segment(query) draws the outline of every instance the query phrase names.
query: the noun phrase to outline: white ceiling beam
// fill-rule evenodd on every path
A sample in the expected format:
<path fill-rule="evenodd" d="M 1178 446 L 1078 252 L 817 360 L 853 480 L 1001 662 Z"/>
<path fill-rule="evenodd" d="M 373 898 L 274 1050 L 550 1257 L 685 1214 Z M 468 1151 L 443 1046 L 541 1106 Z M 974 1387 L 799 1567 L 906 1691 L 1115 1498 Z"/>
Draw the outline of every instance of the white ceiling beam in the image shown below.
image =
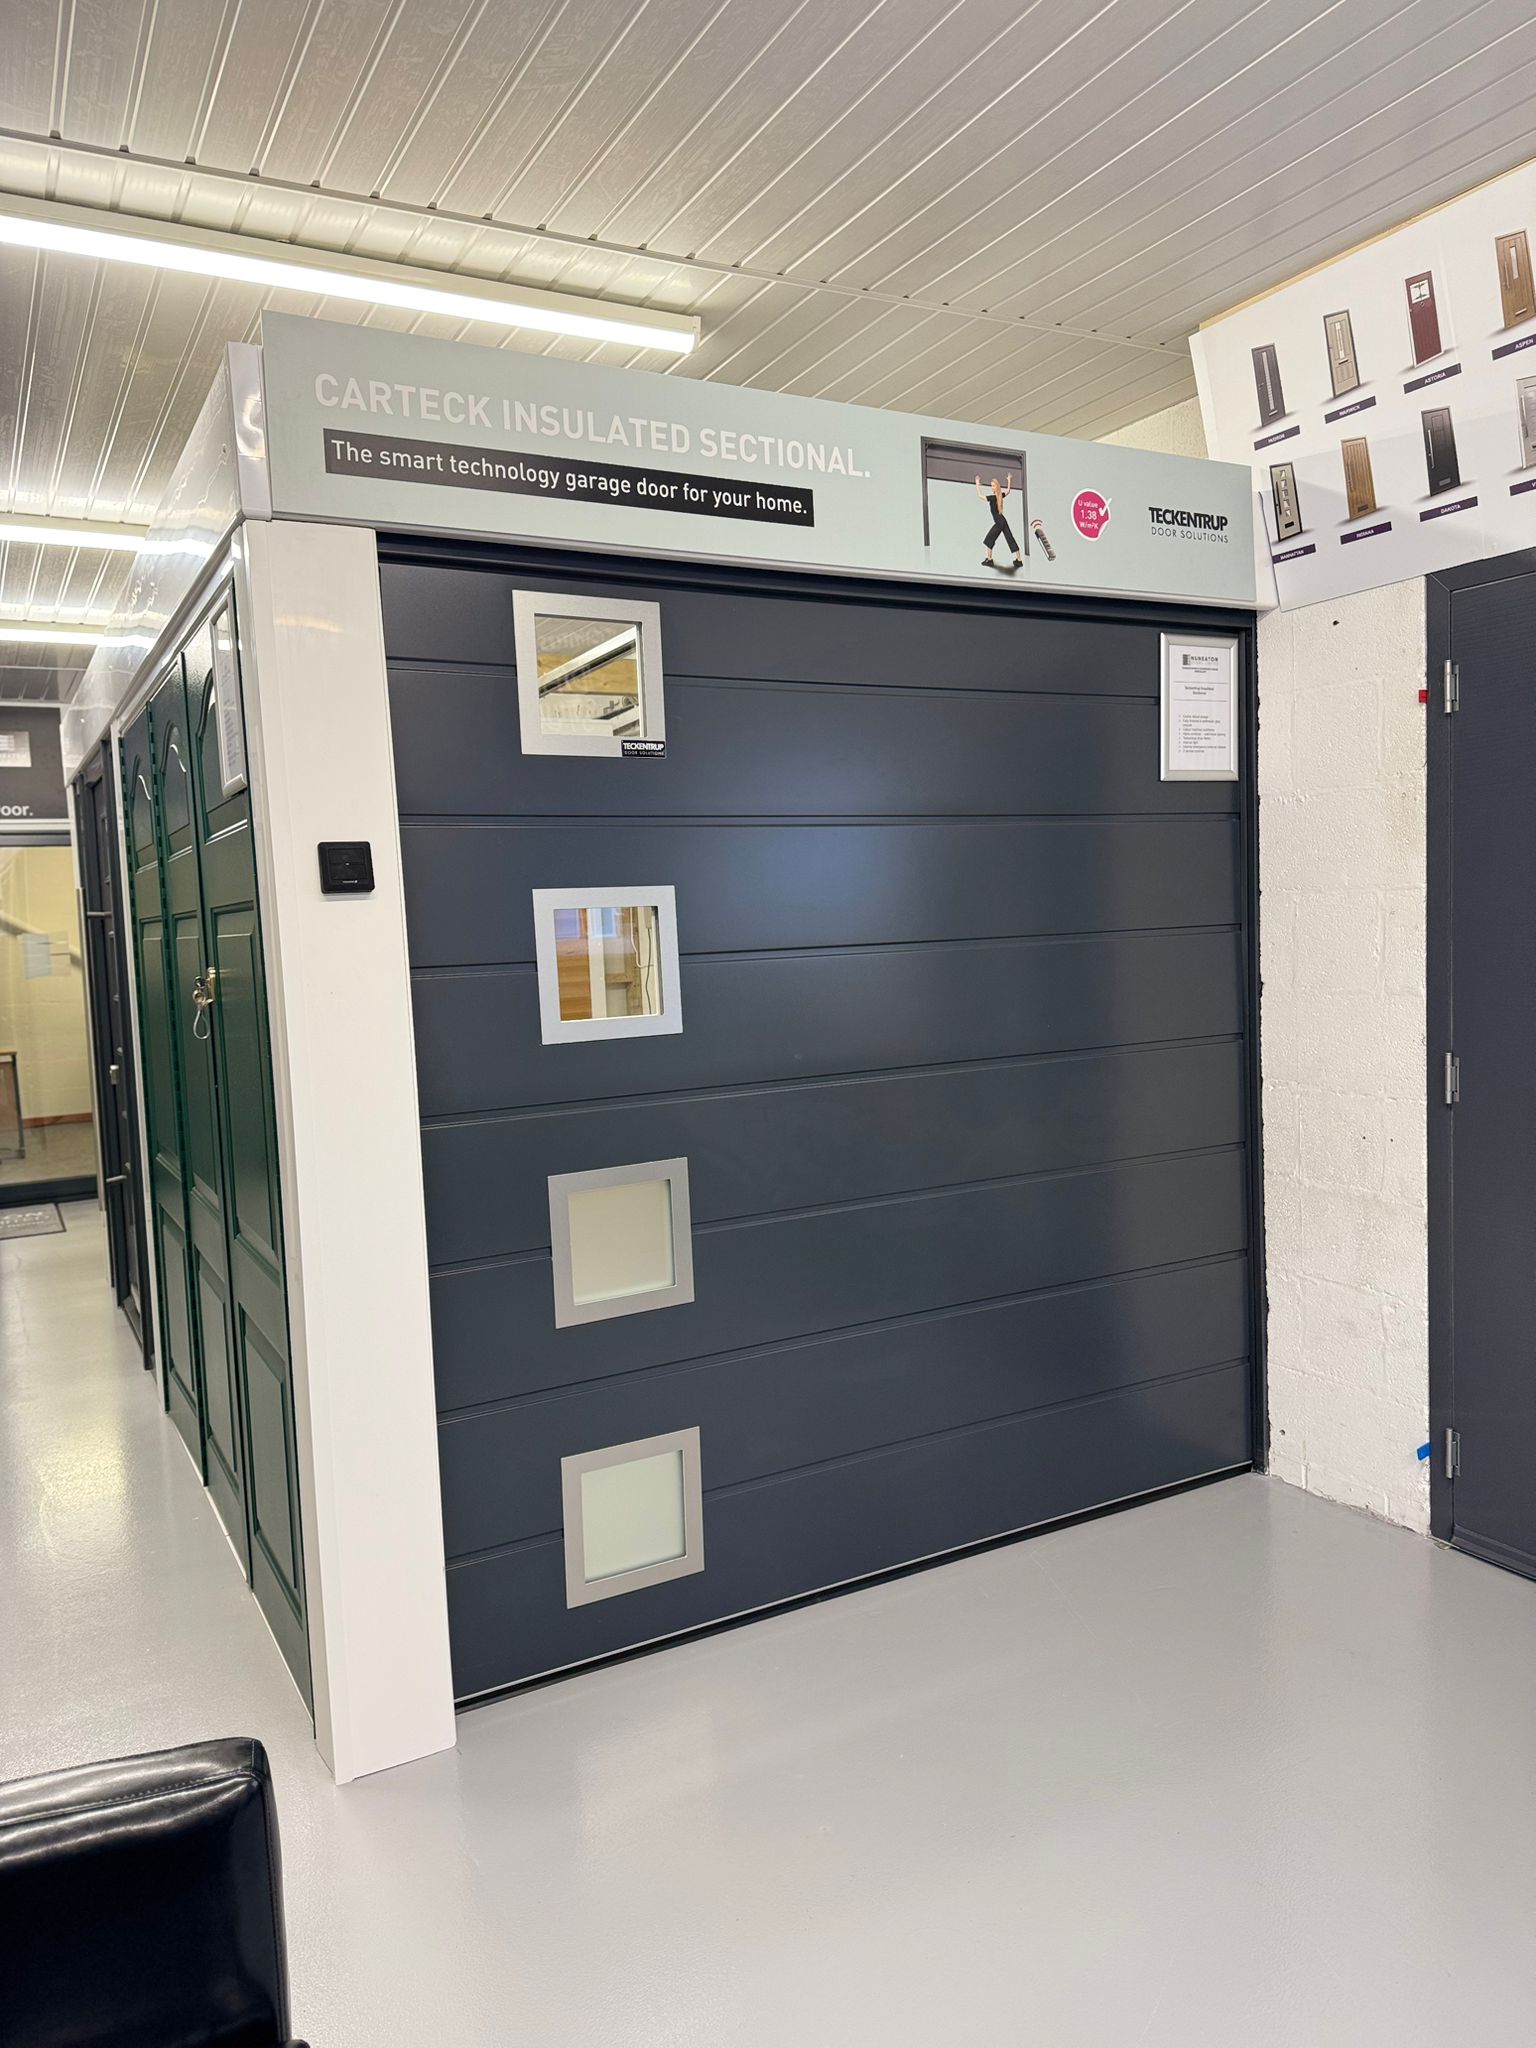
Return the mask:
<path fill-rule="evenodd" d="M 0 244 L 250 284 L 268 290 L 290 290 L 350 301 L 684 355 L 697 346 L 701 324 L 695 317 L 367 257 L 20 195 L 0 194 Z"/>

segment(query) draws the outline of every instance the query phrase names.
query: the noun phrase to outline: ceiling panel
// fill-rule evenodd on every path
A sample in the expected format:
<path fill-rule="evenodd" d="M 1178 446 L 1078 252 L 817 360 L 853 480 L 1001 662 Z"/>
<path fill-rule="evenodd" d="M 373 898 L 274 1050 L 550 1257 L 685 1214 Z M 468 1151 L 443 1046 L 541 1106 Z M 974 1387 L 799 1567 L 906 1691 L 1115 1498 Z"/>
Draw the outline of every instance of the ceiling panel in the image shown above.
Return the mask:
<path fill-rule="evenodd" d="M 1083 0 L 711 0 L 6 0 L 0 67 L 0 189 L 700 313 L 704 342 L 688 360 L 274 295 L 266 303 L 516 348 L 1087 436 L 1106 432 L 1192 391 L 1185 337 L 1200 320 L 1536 153 L 1536 18 L 1517 0 Z M 0 508 L 132 521 L 152 510 L 225 343 L 254 333 L 259 291 L 0 250 Z M 126 558 L 0 547 L 0 614 L 103 615 L 127 571 Z M 0 690 L 51 688 L 56 663 L 0 672 Z"/>

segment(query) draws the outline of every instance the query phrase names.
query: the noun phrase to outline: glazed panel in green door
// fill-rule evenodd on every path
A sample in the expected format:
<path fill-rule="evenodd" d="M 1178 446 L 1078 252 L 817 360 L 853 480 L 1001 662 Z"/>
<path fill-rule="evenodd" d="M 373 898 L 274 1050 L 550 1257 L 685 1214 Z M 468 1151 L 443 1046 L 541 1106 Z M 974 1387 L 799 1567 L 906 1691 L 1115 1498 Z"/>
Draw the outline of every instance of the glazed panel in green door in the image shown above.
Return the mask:
<path fill-rule="evenodd" d="M 162 879 L 169 939 L 169 1003 L 181 1098 L 188 1287 L 195 1344 L 201 1373 L 205 1480 L 226 1528 L 243 1559 L 249 1554 L 243 1434 L 235 1371 L 221 1153 L 211 1032 L 197 999 L 209 960 L 201 882 L 194 769 L 195 742 L 182 666 L 178 663 L 150 699 L 150 731 L 156 768 Z"/>
<path fill-rule="evenodd" d="M 252 1586 L 301 1688 L 309 1695 L 309 1672 L 272 1072 L 234 620 L 226 604 L 187 649 L 187 687 L 192 729 L 197 835 L 213 1000 L 207 1011 L 224 1170 L 224 1216 L 228 1240 L 230 1328 L 244 1421 Z"/>
<path fill-rule="evenodd" d="M 161 1338 L 162 1386 L 167 1407 L 203 1472 L 205 1468 L 197 1354 L 191 1323 L 182 1132 L 161 870 L 156 777 L 148 706 L 125 731 L 122 748 L 123 799 L 138 984 L 144 1099 L 149 1151 L 149 1204 Z"/>

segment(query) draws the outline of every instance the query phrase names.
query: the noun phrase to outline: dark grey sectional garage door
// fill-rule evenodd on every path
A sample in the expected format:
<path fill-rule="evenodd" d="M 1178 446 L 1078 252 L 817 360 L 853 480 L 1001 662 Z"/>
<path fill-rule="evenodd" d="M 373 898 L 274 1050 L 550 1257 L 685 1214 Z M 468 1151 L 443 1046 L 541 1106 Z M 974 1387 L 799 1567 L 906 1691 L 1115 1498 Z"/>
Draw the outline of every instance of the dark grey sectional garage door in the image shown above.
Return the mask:
<path fill-rule="evenodd" d="M 1158 781 L 1158 623 L 1149 615 L 1033 615 L 1023 593 L 954 595 L 541 558 L 434 559 L 397 543 L 382 572 L 413 973 L 456 1689 L 462 1697 L 961 1546 L 1249 1462 L 1253 1427 L 1245 789 Z M 519 747 L 511 595 L 519 587 L 655 599 L 661 606 L 668 748 L 662 761 L 525 757 Z M 623 875 L 676 886 L 685 1017 L 681 1034 L 575 1045 L 541 1044 L 529 892 L 608 885 Z M 548 1176 L 680 1156 L 690 1162 L 695 1300 L 566 1329 L 553 1320 Z M 568 1610 L 562 1539 L 561 1458 L 694 1426 L 701 1432 L 705 1570 Z"/>

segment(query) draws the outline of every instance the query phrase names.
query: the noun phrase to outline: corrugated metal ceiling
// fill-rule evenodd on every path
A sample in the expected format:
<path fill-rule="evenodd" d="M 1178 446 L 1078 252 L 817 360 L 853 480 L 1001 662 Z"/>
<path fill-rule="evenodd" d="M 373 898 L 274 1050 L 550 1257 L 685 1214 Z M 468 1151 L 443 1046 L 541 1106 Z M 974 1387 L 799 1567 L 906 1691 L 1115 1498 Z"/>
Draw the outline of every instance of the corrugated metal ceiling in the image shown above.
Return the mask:
<path fill-rule="evenodd" d="M 552 352 L 1069 434 L 1101 434 L 1193 391 L 1184 338 L 1201 319 L 1536 152 L 1536 21 L 1526 0 L 1490 0 L 1449 10 L 1428 0 L 962 0 L 82 0 L 7 0 L 0 52 L 0 188 L 699 312 L 706 338 L 686 361 L 559 340 Z M 263 302 L 351 320 L 355 307 L 60 258 L 0 250 L 0 510 L 128 520 L 147 518 L 228 339 L 249 337 Z M 127 560 L 0 544 L 0 614 L 100 618 L 111 606 Z M 519 347 L 490 330 L 374 312 L 369 320 Z M 53 689 L 48 670 L 0 673 L 0 692 Z"/>

